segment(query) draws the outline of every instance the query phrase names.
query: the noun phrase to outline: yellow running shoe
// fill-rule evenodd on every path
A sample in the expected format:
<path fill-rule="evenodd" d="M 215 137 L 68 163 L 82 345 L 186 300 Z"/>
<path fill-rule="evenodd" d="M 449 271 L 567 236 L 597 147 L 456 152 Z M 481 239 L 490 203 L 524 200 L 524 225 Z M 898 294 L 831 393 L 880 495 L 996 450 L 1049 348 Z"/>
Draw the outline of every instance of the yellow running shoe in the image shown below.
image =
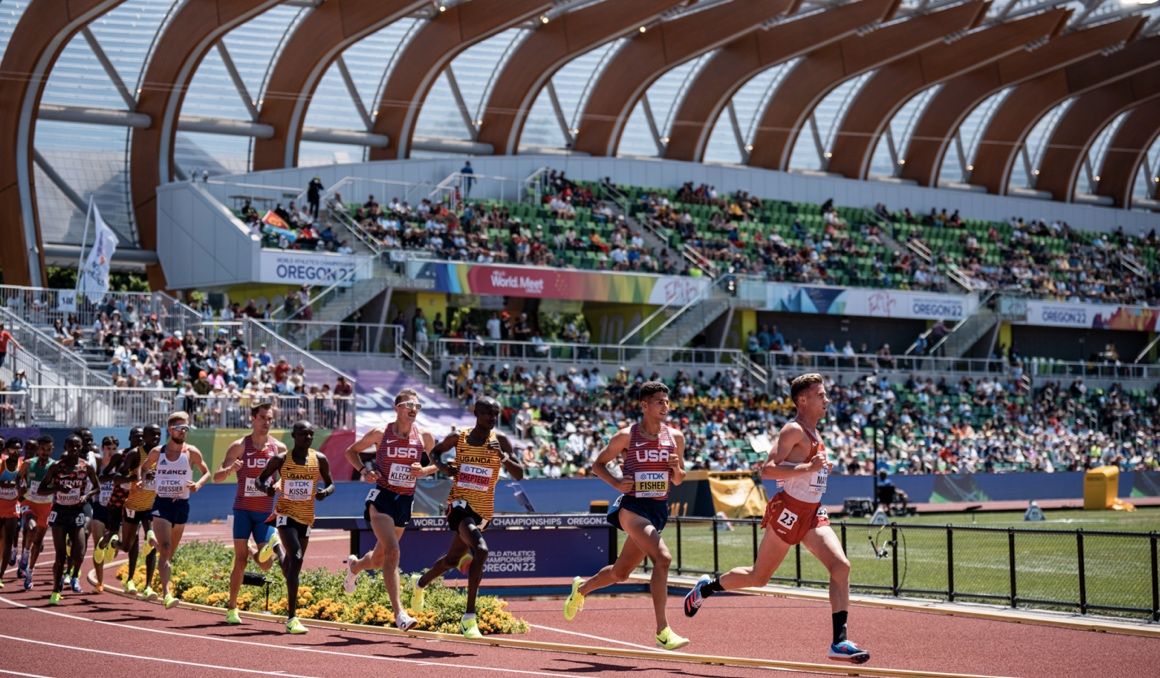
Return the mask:
<path fill-rule="evenodd" d="M 230 625 L 240 625 L 242 622 L 239 612 L 237 608 L 227 610 L 226 623 Z"/>
<path fill-rule="evenodd" d="M 105 561 L 106 549 L 98 545 L 93 549 L 92 558 L 92 562 L 96 565 L 100 565 Z"/>
<path fill-rule="evenodd" d="M 178 604 L 179 601 L 176 597 L 169 593 L 167 593 L 164 597 L 163 603 L 165 608 L 170 609 Z"/>
<path fill-rule="evenodd" d="M 425 595 L 424 589 L 419 586 L 420 574 L 414 574 L 410 576 L 410 581 L 412 588 L 412 592 L 410 602 L 410 607 L 413 611 L 417 612 L 424 609 Z"/>
<path fill-rule="evenodd" d="M 472 639 L 482 639 L 483 635 L 479 630 L 475 614 L 467 615 L 465 614 L 461 621 L 461 630 L 465 638 Z"/>
<path fill-rule="evenodd" d="M 265 565 L 268 560 L 272 557 L 274 548 L 280 545 L 280 538 L 277 532 L 275 531 L 270 539 L 260 549 L 257 557 L 260 564 Z"/>
<path fill-rule="evenodd" d="M 124 590 L 125 593 L 133 594 L 137 593 L 137 587 L 134 580 L 130 579 L 125 583 Z"/>
<path fill-rule="evenodd" d="M 147 600 L 151 600 L 157 598 L 157 594 L 150 586 L 146 586 L 138 595 L 139 599 Z"/>
<path fill-rule="evenodd" d="M 577 613 L 583 610 L 585 600 L 585 596 L 579 590 L 583 581 L 581 577 L 577 576 L 573 579 L 572 590 L 565 602 L 564 609 L 564 617 L 566 621 L 570 621 L 574 619 Z"/>
<path fill-rule="evenodd" d="M 60 593 L 54 591 L 50 596 L 48 604 L 54 606 L 59 604 L 60 600 Z"/>
<path fill-rule="evenodd" d="M 307 633 L 308 629 L 301 622 L 297 616 L 289 620 L 286 624 L 286 630 L 288 633 L 298 635 Z"/>
<path fill-rule="evenodd" d="M 156 544 L 156 538 L 153 531 L 149 530 L 146 535 L 146 541 L 141 550 L 140 555 L 142 558 L 146 558 L 155 550 Z"/>
<path fill-rule="evenodd" d="M 658 647 L 668 650 L 676 650 L 686 646 L 690 643 L 689 639 L 679 636 L 669 627 L 665 627 L 656 637 Z"/>

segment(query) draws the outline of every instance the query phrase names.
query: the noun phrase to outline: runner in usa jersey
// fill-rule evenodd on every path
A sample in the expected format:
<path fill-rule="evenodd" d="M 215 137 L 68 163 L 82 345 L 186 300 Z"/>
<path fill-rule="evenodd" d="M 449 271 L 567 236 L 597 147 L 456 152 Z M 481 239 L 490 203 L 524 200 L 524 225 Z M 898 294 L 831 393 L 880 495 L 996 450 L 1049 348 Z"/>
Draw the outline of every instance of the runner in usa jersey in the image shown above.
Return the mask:
<path fill-rule="evenodd" d="M 416 426 L 412 426 L 405 436 L 396 431 L 397 423 L 388 424 L 376 449 L 375 460 L 375 470 L 377 474 L 376 486 L 402 495 L 413 495 L 415 491 L 416 478 L 412 465 L 418 463 L 422 464 L 428 449 L 424 442 L 425 436 L 424 432 Z"/>
<path fill-rule="evenodd" d="M 736 568 L 714 579 L 704 575 L 684 599 L 684 611 L 687 617 L 693 617 L 708 598 L 722 591 L 766 585 L 793 546 L 803 544 L 828 569 L 832 618 L 832 639 L 827 658 L 859 664 L 869 661 L 870 653 L 847 639 L 850 563 L 821 503 L 832 465 L 816 428 L 830 405 L 823 378 L 818 372 L 798 376 L 791 383 L 791 398 L 797 410 L 795 418 L 783 426 L 762 470 L 762 479 L 777 481 L 780 490 L 767 504 L 762 526 L 766 530 L 753 566 Z"/>
<path fill-rule="evenodd" d="M 660 382 L 650 381 L 640 385 L 637 396 L 642 415 L 641 422 L 620 430 L 612 437 L 593 463 L 593 474 L 622 493 L 611 505 L 607 517 L 608 523 L 625 532 L 627 539 L 614 564 L 606 566 L 587 580 L 578 576 L 574 578 L 571 592 L 564 604 L 564 618 L 570 622 L 583 609 L 586 596 L 597 590 L 625 581 L 646 556 L 655 564 L 650 583 L 656 626 L 655 642 L 663 649 L 674 650 L 688 645 L 689 640 L 675 633 L 668 624 L 665 608 L 668 592 L 667 582 L 670 553 L 661 535 L 669 516 L 668 498 L 670 486 L 680 484 L 685 478 L 684 456 L 685 440 L 683 433 L 664 424 L 669 415 L 669 387 Z M 619 474 L 608 467 L 620 460 Z"/>
<path fill-rule="evenodd" d="M 259 445 L 255 445 L 252 436 L 247 436 L 243 439 L 243 451 L 236 463 L 237 484 L 233 508 L 239 511 L 254 511 L 269 514 L 273 508 L 273 500 L 258 485 L 257 480 L 269 461 L 279 452 L 279 441 L 268 437 Z"/>

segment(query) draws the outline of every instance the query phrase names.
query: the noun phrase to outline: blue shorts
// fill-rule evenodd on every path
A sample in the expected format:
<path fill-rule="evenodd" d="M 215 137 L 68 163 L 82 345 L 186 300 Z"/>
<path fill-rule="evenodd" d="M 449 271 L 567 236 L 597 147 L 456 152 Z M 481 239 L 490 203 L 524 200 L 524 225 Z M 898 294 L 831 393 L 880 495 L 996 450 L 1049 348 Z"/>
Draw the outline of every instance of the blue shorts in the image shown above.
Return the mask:
<path fill-rule="evenodd" d="M 154 517 L 168 522 L 174 525 L 185 525 L 188 521 L 190 506 L 188 499 L 165 498 L 159 497 L 155 500 L 153 512 Z"/>
<path fill-rule="evenodd" d="M 667 500 L 663 499 L 639 498 L 628 495 L 620 495 L 610 507 L 607 517 L 608 522 L 617 528 L 622 530 L 619 514 L 621 510 L 626 510 L 646 518 L 658 532 L 663 531 L 669 516 L 669 510 Z"/>
<path fill-rule="evenodd" d="M 396 527 L 405 527 L 409 522 L 412 515 L 413 495 L 401 495 L 391 490 L 379 487 L 375 487 L 370 490 L 365 501 L 364 510 L 364 519 L 369 523 L 371 519 L 369 509 L 372 504 L 378 513 L 391 517 Z"/>
<path fill-rule="evenodd" d="M 269 541 L 274 531 L 273 525 L 267 521 L 271 515 L 267 512 L 234 509 L 233 514 L 233 540 L 248 540 L 252 534 L 256 543 L 260 545 Z"/>

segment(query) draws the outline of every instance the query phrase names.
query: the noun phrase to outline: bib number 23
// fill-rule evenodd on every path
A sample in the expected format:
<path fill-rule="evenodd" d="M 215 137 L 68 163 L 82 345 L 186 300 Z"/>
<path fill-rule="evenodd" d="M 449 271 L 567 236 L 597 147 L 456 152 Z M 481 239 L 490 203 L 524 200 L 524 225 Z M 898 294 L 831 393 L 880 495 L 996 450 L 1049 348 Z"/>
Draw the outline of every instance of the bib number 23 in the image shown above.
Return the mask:
<path fill-rule="evenodd" d="M 777 520 L 779 524 L 788 529 L 793 527 L 796 523 L 798 519 L 798 515 L 788 509 L 783 509 L 783 510 Z"/>

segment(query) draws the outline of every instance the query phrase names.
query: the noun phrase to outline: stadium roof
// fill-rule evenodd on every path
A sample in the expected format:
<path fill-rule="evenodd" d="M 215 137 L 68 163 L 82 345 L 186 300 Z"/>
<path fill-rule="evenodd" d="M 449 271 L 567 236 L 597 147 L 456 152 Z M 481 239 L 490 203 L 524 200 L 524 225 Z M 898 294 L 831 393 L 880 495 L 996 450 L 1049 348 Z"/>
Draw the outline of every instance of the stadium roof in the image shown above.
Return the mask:
<path fill-rule="evenodd" d="M 980 184 L 999 194 L 1034 188 L 1068 201 L 1076 193 L 1098 193 L 1123 206 L 1136 197 L 1152 197 L 1160 161 L 1160 12 L 1157 3 L 931 0 L 445 0 L 4 0 L 0 5 L 0 45 L 4 49 L 0 126 L 11 153 L 0 159 L 0 219 L 20 226 L 26 248 L 6 247 L 0 260 L 9 280 L 39 281 L 34 261 L 76 251 L 90 194 L 127 248 L 155 248 L 153 191 L 158 184 L 208 170 L 209 174 L 378 159 L 544 151 L 656 157 L 841 174 L 852 178 L 897 177 L 928 185 L 952 182 Z"/>

